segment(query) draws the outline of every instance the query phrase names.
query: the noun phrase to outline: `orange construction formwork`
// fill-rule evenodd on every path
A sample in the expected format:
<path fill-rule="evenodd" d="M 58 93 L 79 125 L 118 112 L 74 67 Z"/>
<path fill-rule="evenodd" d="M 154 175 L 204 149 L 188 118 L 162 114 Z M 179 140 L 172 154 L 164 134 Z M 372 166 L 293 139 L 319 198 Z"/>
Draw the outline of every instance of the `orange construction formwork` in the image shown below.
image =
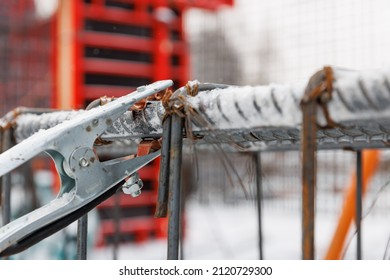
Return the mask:
<path fill-rule="evenodd" d="M 357 182 L 357 178 L 356 174 L 351 175 L 351 180 L 347 188 L 343 208 L 334 234 L 330 245 L 326 254 L 325 259 L 330 260 L 341 259 L 342 257 L 346 238 L 350 228 L 356 212 L 356 202 Z M 375 174 L 377 170 L 379 163 L 380 152 L 377 150 L 367 150 L 362 152 L 362 194 L 364 195 L 368 188 L 369 182 Z"/>
<path fill-rule="evenodd" d="M 53 39 L 55 52 L 53 64 L 56 81 L 53 99 L 56 108 L 65 109 L 85 108 L 90 102 L 103 96 L 116 97 L 129 93 L 137 87 L 157 80 L 172 79 L 176 88 L 185 85 L 189 79 L 189 50 L 183 26 L 183 17 L 186 10 L 193 7 L 214 11 L 224 5 L 233 5 L 233 0 L 216 0 L 200 1 L 178 0 L 77 0 L 73 1 L 61 0 L 59 4 L 57 15 L 54 21 Z M 121 219 L 119 226 L 114 222 L 115 197 L 103 202 L 98 208 L 102 218 L 97 245 L 102 246 L 112 241 L 115 231 L 119 229 L 122 240 L 144 241 L 150 237 L 166 238 L 167 219 L 157 219 L 153 217 L 157 199 L 159 160 L 156 160 L 140 171 L 140 178 L 146 183 L 141 196 L 134 198 L 121 194 L 118 200 L 120 205 Z"/>

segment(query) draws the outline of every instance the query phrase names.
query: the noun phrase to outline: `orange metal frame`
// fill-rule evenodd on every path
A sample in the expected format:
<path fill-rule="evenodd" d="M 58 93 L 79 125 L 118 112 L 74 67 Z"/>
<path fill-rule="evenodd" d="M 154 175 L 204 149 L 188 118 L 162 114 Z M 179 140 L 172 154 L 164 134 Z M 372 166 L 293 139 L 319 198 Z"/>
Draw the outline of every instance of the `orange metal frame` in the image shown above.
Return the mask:
<path fill-rule="evenodd" d="M 176 82 L 176 87 L 182 86 L 189 80 L 189 53 L 183 28 L 183 12 L 187 9 L 193 7 L 215 10 L 223 5 L 233 5 L 233 0 L 202 0 L 198 1 L 178 0 L 116 0 L 116 2 L 131 4 L 133 9 L 120 9 L 108 6 L 104 0 L 92 0 L 88 1 L 77 0 L 73 1 L 60 1 L 58 14 L 55 20 L 54 42 L 55 50 L 54 63 L 55 67 L 54 72 L 56 76 L 54 92 L 55 107 L 64 109 L 77 108 L 83 108 L 86 102 L 105 95 L 120 96 L 132 90 L 130 86 L 114 86 L 86 84 L 84 78 L 86 74 L 107 75 L 125 77 L 139 77 L 152 81 L 169 78 Z M 153 62 L 149 64 L 135 61 L 94 58 L 84 58 L 84 47 L 106 48 L 121 51 L 132 51 L 152 54 Z M 150 29 L 153 34 L 150 38 L 125 34 L 92 31 L 86 30 L 84 24 L 85 20 L 97 21 L 112 24 L 116 24 Z M 169 23 L 158 21 L 150 9 L 155 9 L 160 7 L 169 7 L 178 10 L 178 15 Z M 178 65 L 172 65 L 171 60 L 174 55 L 178 58 Z M 171 39 L 171 32 L 178 34 L 179 38 Z"/>
<path fill-rule="evenodd" d="M 114 84 L 94 83 L 86 81 L 86 76 L 103 77 L 116 77 L 122 79 L 133 79 L 143 81 L 153 81 L 165 79 L 173 79 L 176 87 L 184 86 L 189 79 L 189 53 L 183 27 L 183 12 L 187 9 L 193 7 L 215 10 L 223 5 L 233 5 L 233 0 L 203 0 L 197 1 L 177 0 L 60 0 L 58 13 L 54 23 L 53 34 L 54 52 L 53 67 L 55 78 L 54 99 L 56 108 L 67 109 L 74 109 L 83 108 L 91 101 L 106 95 L 117 97 L 132 91 L 134 87 L 144 84 L 136 84 L 129 86 Z M 152 212 L 150 218 L 139 217 L 121 220 L 120 232 L 133 233 L 136 241 L 143 241 L 151 231 L 157 237 L 166 237 L 167 219 L 154 219 Z M 140 172 L 141 179 L 151 182 L 152 189 L 144 192 L 139 198 L 133 199 L 124 196 L 120 197 L 120 204 L 123 208 L 155 206 L 158 183 L 159 160 L 156 160 Z M 93 56 L 86 57 L 86 49 L 107 50 L 111 52 L 138 54 L 150 57 L 148 62 L 125 59 L 108 59 L 104 57 Z M 122 27 L 127 30 L 146 30 L 148 34 L 134 34 L 109 30 L 103 30 L 87 28 L 87 22 L 105 26 Z M 114 234 L 115 224 L 111 221 L 102 221 L 98 245 L 104 245 L 106 237 Z M 177 15 L 168 22 L 158 19 L 155 13 L 157 9 L 167 7 L 171 9 Z M 110 199 L 100 205 L 100 209 L 113 207 L 114 200 Z"/>
<path fill-rule="evenodd" d="M 330 245 L 326 254 L 325 259 L 330 260 L 340 259 L 342 257 L 345 241 L 355 215 L 356 203 L 356 191 L 357 185 L 356 178 L 356 174 L 351 175 L 351 180 L 346 193 L 345 200 L 342 212 L 340 216 L 338 224 Z M 362 191 L 362 195 L 367 191 L 369 182 L 373 176 L 374 176 L 379 164 L 379 160 L 380 152 L 376 150 L 370 151 L 362 151 L 363 158 Z"/>

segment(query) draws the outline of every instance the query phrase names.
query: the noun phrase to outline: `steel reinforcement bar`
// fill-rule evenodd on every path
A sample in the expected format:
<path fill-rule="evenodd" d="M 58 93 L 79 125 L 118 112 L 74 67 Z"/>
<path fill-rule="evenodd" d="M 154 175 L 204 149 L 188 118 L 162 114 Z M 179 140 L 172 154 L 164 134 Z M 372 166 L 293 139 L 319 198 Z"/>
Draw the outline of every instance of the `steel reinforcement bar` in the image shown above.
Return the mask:
<path fill-rule="evenodd" d="M 204 120 L 203 125 L 192 124 L 192 133 L 199 143 L 234 143 L 245 149 L 256 150 L 295 150 L 300 148 L 302 121 L 301 103 L 304 97 L 305 86 L 295 86 L 271 84 L 264 86 L 232 86 L 210 90 L 199 91 L 197 95 L 186 99 L 184 104 Z M 356 71 L 333 69 L 333 86 L 330 96 L 321 98 L 329 98 L 326 104 L 328 117 L 337 125 L 327 126 L 327 118 L 322 110 L 317 111 L 318 128 L 316 137 L 319 149 L 355 148 L 388 148 L 390 136 L 390 71 Z M 118 120 L 100 137 L 104 140 L 152 138 L 159 138 L 162 133 L 162 120 L 166 110 L 160 101 L 150 101 L 142 111 L 128 111 Z M 57 112 L 40 114 L 30 113 L 21 114 L 15 118 L 14 123 L 16 140 L 21 141 L 41 129 L 46 129 L 77 115 L 80 111 L 61 111 Z"/>

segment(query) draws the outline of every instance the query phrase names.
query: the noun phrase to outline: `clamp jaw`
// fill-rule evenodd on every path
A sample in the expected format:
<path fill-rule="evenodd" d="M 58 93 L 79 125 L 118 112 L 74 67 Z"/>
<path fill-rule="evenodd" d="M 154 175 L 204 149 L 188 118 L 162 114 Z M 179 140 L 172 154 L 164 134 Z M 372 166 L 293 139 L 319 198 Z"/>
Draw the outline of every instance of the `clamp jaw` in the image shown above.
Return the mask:
<path fill-rule="evenodd" d="M 49 129 L 40 131 L 0 155 L 0 177 L 42 152 L 47 152 L 53 159 L 61 179 L 61 188 L 56 198 L 49 203 L 19 218 L 0 228 L 0 256 L 5 256 L 17 253 L 31 246 L 68 225 L 77 219 L 116 192 L 118 183 L 131 176 L 142 167 L 160 155 L 160 151 L 150 153 L 146 155 L 137 157 L 129 156 L 117 159 L 101 162 L 93 148 L 95 140 L 135 103 L 151 95 L 166 89 L 172 85 L 172 81 L 164 80 L 145 86 L 139 87 L 135 92 L 119 98 L 105 105 L 86 111 L 72 119 L 57 125 Z"/>

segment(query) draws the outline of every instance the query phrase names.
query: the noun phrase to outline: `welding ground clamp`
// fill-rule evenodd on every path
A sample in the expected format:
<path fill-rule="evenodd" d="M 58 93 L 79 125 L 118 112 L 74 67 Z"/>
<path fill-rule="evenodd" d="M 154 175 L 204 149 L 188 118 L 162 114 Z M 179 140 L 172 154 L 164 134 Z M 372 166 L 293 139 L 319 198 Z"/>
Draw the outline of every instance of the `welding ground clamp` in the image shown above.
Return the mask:
<path fill-rule="evenodd" d="M 139 87 L 136 91 L 101 106 L 87 110 L 73 118 L 46 130 L 41 130 L 0 155 L 0 176 L 5 175 L 42 152 L 49 154 L 53 160 L 61 180 L 60 190 L 56 198 L 49 203 L 5 225 L 0 228 L 0 256 L 5 256 L 17 253 L 33 245 L 68 225 L 79 218 L 116 192 L 119 183 L 135 174 L 141 168 L 160 155 L 160 150 L 141 156 L 128 156 L 101 162 L 94 149 L 95 140 L 123 114 L 132 106 L 143 99 L 166 89 L 173 85 L 171 80 L 163 80 L 144 86 Z"/>

